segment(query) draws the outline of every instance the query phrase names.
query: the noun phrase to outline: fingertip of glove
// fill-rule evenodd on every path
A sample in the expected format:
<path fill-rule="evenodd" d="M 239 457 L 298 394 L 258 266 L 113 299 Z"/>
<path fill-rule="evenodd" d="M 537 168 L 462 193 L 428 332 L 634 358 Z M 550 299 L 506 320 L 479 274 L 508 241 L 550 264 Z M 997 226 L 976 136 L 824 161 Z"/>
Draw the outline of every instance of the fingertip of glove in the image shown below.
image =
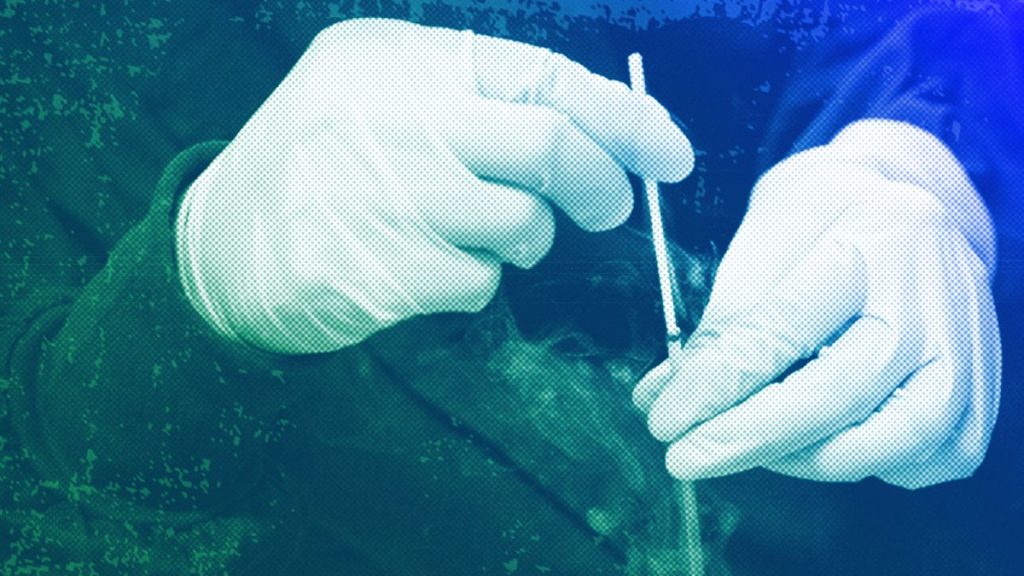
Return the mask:
<path fill-rule="evenodd" d="M 659 119 L 651 124 L 652 128 L 644 140 L 646 144 L 645 148 L 636 152 L 635 165 L 640 176 L 667 183 L 676 183 L 684 179 L 692 172 L 695 162 L 695 156 L 691 143 L 682 130 L 679 121 L 672 115 L 660 108 Z"/>
<path fill-rule="evenodd" d="M 670 183 L 676 183 L 681 181 L 687 177 L 693 170 L 695 162 L 694 152 L 690 143 L 686 137 L 679 131 L 678 138 L 673 141 L 666 153 L 668 160 L 663 165 L 662 171 L 657 174 L 655 178 L 663 182 Z"/>
<path fill-rule="evenodd" d="M 652 404 L 648 417 L 648 429 L 652 436 L 659 441 L 664 442 L 668 442 L 672 440 L 674 436 L 673 431 L 673 419 L 665 405 L 665 398 L 661 397 Z"/>
<path fill-rule="evenodd" d="M 681 442 L 668 448 L 666 452 L 665 459 L 665 465 L 667 470 L 672 477 L 682 481 L 689 481 L 696 480 L 701 478 L 700 469 L 696 459 L 692 458 L 686 447 Z"/>
<path fill-rule="evenodd" d="M 581 228 L 589 232 L 603 232 L 617 227 L 625 223 L 633 209 L 633 197 L 626 180 L 622 193 L 613 192 L 603 199 L 595 200 L 587 205 L 594 208 L 586 214 L 572 214 L 573 218 Z"/>

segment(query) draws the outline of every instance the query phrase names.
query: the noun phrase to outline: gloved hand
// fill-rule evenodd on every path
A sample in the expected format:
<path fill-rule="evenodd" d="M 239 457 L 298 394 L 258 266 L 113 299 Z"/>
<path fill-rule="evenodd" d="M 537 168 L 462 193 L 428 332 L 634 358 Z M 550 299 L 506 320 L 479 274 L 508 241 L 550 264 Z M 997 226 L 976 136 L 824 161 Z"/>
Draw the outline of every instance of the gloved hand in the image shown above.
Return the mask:
<path fill-rule="evenodd" d="M 178 268 L 187 293 L 199 312 L 225 335 L 277 353 L 327 352 L 358 342 L 381 329 L 414 315 L 443 311 L 477 311 L 489 301 L 498 285 L 502 261 L 529 268 L 549 250 L 555 229 L 549 201 L 587 230 L 602 230 L 621 224 L 632 210 L 632 192 L 623 168 L 663 181 L 678 181 L 689 173 L 694 158 L 689 143 L 657 101 L 587 71 L 582 66 L 548 50 L 511 41 L 397 21 L 372 19 L 341 22 L 320 33 L 294 68 L 228 146 L 190 187 L 178 216 Z"/>
<path fill-rule="evenodd" d="M 830 144 L 796 154 L 772 168 L 757 182 L 746 217 L 721 262 L 711 297 L 700 324 L 681 352 L 675 373 L 668 361 L 650 372 L 635 389 L 634 402 L 648 413 L 650 431 L 659 439 L 670 443 L 666 466 L 675 477 L 693 479 L 725 475 L 760 466 L 791 476 L 828 481 L 855 481 L 872 475 L 892 484 L 913 488 L 969 476 L 982 461 L 998 409 L 1001 360 L 999 334 L 990 288 L 996 259 L 990 217 L 958 161 L 936 137 L 906 123 L 867 119 L 847 126 Z"/>

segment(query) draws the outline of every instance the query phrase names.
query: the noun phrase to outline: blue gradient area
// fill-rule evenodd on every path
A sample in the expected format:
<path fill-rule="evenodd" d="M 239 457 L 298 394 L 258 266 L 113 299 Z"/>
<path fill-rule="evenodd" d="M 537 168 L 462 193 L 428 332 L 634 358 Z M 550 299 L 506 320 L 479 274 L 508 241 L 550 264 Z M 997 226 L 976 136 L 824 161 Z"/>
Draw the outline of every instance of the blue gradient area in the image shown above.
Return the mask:
<path fill-rule="evenodd" d="M 51 282 L 81 286 L 96 275 L 115 243 L 146 213 L 154 183 L 169 157 L 193 143 L 233 135 L 291 67 L 318 31 L 343 18 L 385 16 L 503 36 L 550 47 L 609 77 L 626 81 L 626 55 L 637 50 L 644 55 L 648 91 L 665 105 L 684 128 L 698 153 L 695 171 L 685 182 L 662 189 L 670 237 L 686 248 L 722 253 L 741 219 L 751 186 L 764 170 L 791 153 L 826 141 L 847 123 L 870 116 L 909 121 L 938 135 L 957 155 L 982 193 L 996 223 L 999 246 L 995 291 L 1004 349 L 1003 406 L 986 462 L 971 479 L 911 492 L 870 480 L 845 486 L 803 482 L 759 471 L 707 482 L 709 489 L 739 510 L 739 522 L 725 555 L 734 575 L 865 574 L 964 576 L 1024 574 L 1024 336 L 1024 0 L 948 2 L 861 0 L 719 0 L 407 1 L 137 1 L 61 3 L 8 1 L 0 10 L 0 192 L 6 212 L 1 223 L 28 221 L 29 232 L 15 244 L 14 225 L 0 230 L 5 252 L 0 259 L 0 282 L 5 294 Z M 45 214 L 59 215 L 57 234 L 17 212 L 45 197 Z M 630 224 L 643 228 L 643 212 L 638 210 Z M 394 493 L 407 496 L 406 486 L 394 485 Z"/>
<path fill-rule="evenodd" d="M 1019 543 L 1024 540 L 1024 450 L 1024 360 L 1024 178 L 1024 14 L 1019 3 L 979 3 L 955 7 L 937 3 L 859 2 L 845 5 L 774 3 L 750 16 L 748 3 L 725 3 L 714 6 L 714 24 L 699 16 L 662 25 L 637 39 L 647 53 L 651 91 L 680 117 L 698 152 L 698 166 L 690 181 L 666 192 L 674 200 L 675 239 L 697 242 L 733 228 L 746 191 L 756 175 L 793 152 L 824 143 L 849 122 L 874 116 L 910 122 L 936 134 L 955 152 L 985 200 L 996 224 L 1000 255 L 994 284 L 1004 351 L 1002 410 L 987 460 L 972 480 L 906 493 L 870 482 L 824 495 L 818 504 L 845 510 L 841 537 L 822 529 L 820 542 L 802 532 L 797 546 L 780 530 L 775 539 L 754 537 L 737 547 L 736 561 L 751 560 L 753 573 L 770 565 L 739 550 L 792 545 L 807 552 L 806 573 L 816 573 L 814 556 L 828 550 L 839 560 L 861 552 L 878 573 L 1017 574 L 1024 563 Z M 765 475 L 764 490 L 789 490 L 784 481 Z M 810 504 L 820 495 L 818 486 L 797 489 Z M 814 523 L 810 512 L 793 521 L 794 526 Z M 937 549 L 934 538 L 949 538 L 949 548 Z M 841 545 L 823 543 L 837 537 L 848 539 Z"/>

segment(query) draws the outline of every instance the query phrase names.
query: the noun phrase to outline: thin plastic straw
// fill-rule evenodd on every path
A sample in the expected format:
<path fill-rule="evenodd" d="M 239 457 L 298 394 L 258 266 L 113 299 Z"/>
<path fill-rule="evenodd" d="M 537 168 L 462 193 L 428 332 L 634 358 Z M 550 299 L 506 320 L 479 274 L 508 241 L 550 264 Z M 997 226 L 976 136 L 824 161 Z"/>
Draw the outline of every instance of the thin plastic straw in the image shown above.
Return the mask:
<path fill-rule="evenodd" d="M 681 350 L 681 331 L 677 322 L 672 287 L 672 274 L 668 256 L 660 208 L 660 198 L 657 181 L 650 179 L 644 179 L 644 185 L 651 222 L 652 240 L 655 254 L 666 329 L 669 361 L 676 367 Z M 693 482 L 683 481 L 678 484 L 677 495 L 683 516 L 679 537 L 679 545 L 685 553 L 689 576 L 704 576 L 704 559 L 695 486 Z M 642 59 L 640 53 L 633 53 L 628 58 L 629 73 L 632 90 L 640 94 L 647 94 Z"/>
<path fill-rule="evenodd" d="M 654 179 L 644 179 L 644 186 L 651 223 L 652 238 L 656 261 L 670 356 L 674 356 L 672 349 L 678 345 L 681 332 L 676 320 L 676 314 L 671 286 L 671 275 L 661 214 L 658 184 Z M 633 53 L 628 58 L 629 72 L 632 91 L 642 94 L 646 94 L 646 89 L 642 58 L 639 53 Z"/>

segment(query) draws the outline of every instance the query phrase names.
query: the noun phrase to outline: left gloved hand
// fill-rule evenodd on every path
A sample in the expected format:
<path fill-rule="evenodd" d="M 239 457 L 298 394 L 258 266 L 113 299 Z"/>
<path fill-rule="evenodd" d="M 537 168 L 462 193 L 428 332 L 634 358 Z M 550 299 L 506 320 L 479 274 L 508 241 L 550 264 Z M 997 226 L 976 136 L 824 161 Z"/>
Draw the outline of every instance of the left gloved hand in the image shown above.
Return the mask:
<path fill-rule="evenodd" d="M 825 481 L 855 481 L 870 476 L 910 489 L 969 476 L 982 461 L 998 410 L 1001 350 L 990 285 L 996 261 L 991 219 L 961 166 L 938 138 L 906 123 L 867 119 L 847 126 L 830 144 L 798 153 L 769 170 L 756 185 L 748 213 L 722 261 L 703 320 L 684 348 L 675 369 L 667 362 L 651 371 L 634 390 L 634 401 L 648 416 L 652 435 L 668 443 L 667 467 L 676 478 L 695 479 L 725 475 L 760 466 L 791 476 Z"/>

